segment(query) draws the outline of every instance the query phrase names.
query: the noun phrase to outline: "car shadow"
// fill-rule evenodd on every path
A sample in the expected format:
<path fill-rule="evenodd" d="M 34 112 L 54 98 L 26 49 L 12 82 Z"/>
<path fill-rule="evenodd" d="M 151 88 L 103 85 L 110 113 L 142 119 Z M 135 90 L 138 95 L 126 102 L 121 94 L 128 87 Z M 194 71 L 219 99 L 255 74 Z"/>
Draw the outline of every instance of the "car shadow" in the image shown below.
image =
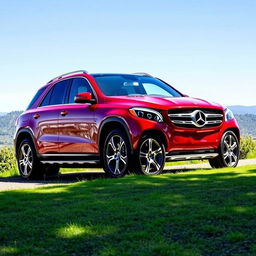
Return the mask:
<path fill-rule="evenodd" d="M 185 172 L 183 173 L 188 172 L 202 170 L 208 170 L 213 169 L 209 167 L 207 168 L 187 168 L 182 166 L 179 168 L 175 166 L 175 168 L 169 167 L 164 169 L 163 173 L 174 173 L 172 174 L 178 173 Z"/>
<path fill-rule="evenodd" d="M 41 179 L 34 179 L 32 180 L 24 179 L 19 176 L 3 178 L 0 178 L 0 182 L 13 183 L 27 183 L 48 184 L 52 184 L 50 183 L 57 184 L 64 184 L 77 182 L 87 180 L 94 180 L 100 178 L 110 178 L 106 174 L 102 169 L 97 170 L 99 171 L 89 171 L 69 172 L 61 173 L 57 175 L 51 176 L 46 176 Z M 163 174 L 167 173 L 171 173 L 175 174 L 176 173 L 196 171 L 199 168 L 187 168 L 183 166 L 179 168 L 170 166 L 170 167 L 164 169 Z M 203 168 L 206 170 L 212 169 L 210 168 Z"/>
<path fill-rule="evenodd" d="M 107 178 L 106 174 L 102 171 L 103 172 L 91 172 L 85 171 L 87 172 L 77 172 L 63 173 L 53 176 L 46 176 L 41 179 L 35 179 L 31 180 L 23 179 L 23 178 L 19 176 L 4 178 L 0 178 L 0 182 L 15 183 L 28 183 L 47 184 L 52 183 L 56 184 L 57 183 L 59 184 L 72 183 L 85 180 L 92 180 L 100 178 Z"/>

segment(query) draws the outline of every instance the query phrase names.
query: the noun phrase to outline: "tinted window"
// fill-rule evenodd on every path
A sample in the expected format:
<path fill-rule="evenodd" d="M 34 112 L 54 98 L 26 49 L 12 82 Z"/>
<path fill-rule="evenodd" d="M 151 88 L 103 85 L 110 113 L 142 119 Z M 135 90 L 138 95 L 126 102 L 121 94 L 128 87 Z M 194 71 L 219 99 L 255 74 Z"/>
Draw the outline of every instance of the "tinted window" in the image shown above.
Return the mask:
<path fill-rule="evenodd" d="M 167 84 L 158 79 L 151 77 L 131 75 L 111 74 L 94 75 L 95 80 L 104 94 L 108 96 L 118 96 L 127 95 L 131 96 L 136 95 L 145 95 L 163 97 L 181 97 L 182 95 L 173 88 Z"/>
<path fill-rule="evenodd" d="M 67 88 L 67 87 L 69 80 L 65 80 L 58 83 L 54 86 L 50 101 L 50 105 L 56 105 L 63 104 L 65 100 L 65 96 Z"/>
<path fill-rule="evenodd" d="M 69 103 L 74 103 L 74 99 L 77 94 L 79 93 L 86 92 L 91 92 L 92 94 L 92 90 L 87 80 L 83 78 L 76 78 L 72 80 L 72 84 L 69 97 Z"/>
<path fill-rule="evenodd" d="M 39 89 L 31 101 L 28 107 L 26 108 L 29 109 L 30 109 L 37 100 L 45 90 L 46 88 L 47 87 L 42 87 L 44 88 Z"/>
<path fill-rule="evenodd" d="M 46 106 L 50 104 L 50 100 L 53 89 L 53 87 L 47 94 L 43 101 L 42 102 L 40 106 Z"/>
<path fill-rule="evenodd" d="M 54 105 L 64 104 L 65 102 L 65 97 L 69 81 L 70 80 L 64 80 L 54 85 L 54 86 L 48 93 L 44 99 L 41 104 L 41 106 Z"/>

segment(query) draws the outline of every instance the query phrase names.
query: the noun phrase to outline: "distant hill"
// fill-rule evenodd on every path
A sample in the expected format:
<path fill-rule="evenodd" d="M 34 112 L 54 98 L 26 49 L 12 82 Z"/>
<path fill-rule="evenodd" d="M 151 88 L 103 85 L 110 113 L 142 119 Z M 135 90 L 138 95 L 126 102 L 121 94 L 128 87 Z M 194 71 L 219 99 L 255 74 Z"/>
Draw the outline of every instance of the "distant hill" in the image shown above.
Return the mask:
<path fill-rule="evenodd" d="M 23 111 L 14 111 L 1 116 L 0 117 L 0 146 L 7 145 L 12 145 L 13 141 L 13 136 L 15 129 L 15 122 L 17 118 L 22 112 Z M 235 114 L 237 120 L 241 129 L 241 134 L 244 135 L 251 135 L 256 138 L 256 114 Z"/>
<path fill-rule="evenodd" d="M 244 135 L 250 135 L 256 138 L 256 115 L 250 114 L 242 114 L 244 115 L 239 114 L 235 114 L 235 116 L 241 130 L 241 134 Z"/>
<path fill-rule="evenodd" d="M 234 113 L 239 115 L 248 114 L 252 114 L 256 115 L 256 106 L 245 106 L 236 105 L 232 106 L 229 106 L 229 107 Z"/>
<path fill-rule="evenodd" d="M 0 116 L 6 115 L 8 113 L 6 112 L 0 112 Z"/>
<path fill-rule="evenodd" d="M 14 135 L 15 127 L 15 122 L 17 118 L 22 112 L 23 111 L 14 111 L 1 116 L 0 117 L 0 146 L 3 145 L 12 145 L 13 133 Z"/>

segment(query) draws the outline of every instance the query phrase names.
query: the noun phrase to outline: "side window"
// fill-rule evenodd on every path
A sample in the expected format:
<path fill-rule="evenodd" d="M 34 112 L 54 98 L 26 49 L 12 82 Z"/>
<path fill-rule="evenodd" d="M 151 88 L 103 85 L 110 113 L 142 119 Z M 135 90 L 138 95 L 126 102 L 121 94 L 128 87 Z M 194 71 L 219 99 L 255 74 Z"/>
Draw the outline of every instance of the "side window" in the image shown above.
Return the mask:
<path fill-rule="evenodd" d="M 41 104 L 41 106 L 54 105 L 64 104 L 65 102 L 65 97 L 69 81 L 70 80 L 64 80 L 54 85 L 48 93 Z"/>
<path fill-rule="evenodd" d="M 44 91 L 46 88 L 47 87 L 44 87 L 38 90 L 38 91 L 33 98 L 30 103 L 28 107 L 26 108 L 29 109 L 33 106 L 33 105 L 38 99 Z"/>
<path fill-rule="evenodd" d="M 46 106 L 50 104 L 50 100 L 53 89 L 52 87 L 51 89 L 47 94 L 45 98 L 43 100 L 40 106 Z"/>
<path fill-rule="evenodd" d="M 74 78 L 72 81 L 71 90 L 70 88 L 70 93 L 68 101 L 68 103 L 74 103 L 74 99 L 77 94 L 80 93 L 85 92 L 89 92 L 93 93 L 91 88 L 90 85 L 86 79 L 82 78 Z"/>

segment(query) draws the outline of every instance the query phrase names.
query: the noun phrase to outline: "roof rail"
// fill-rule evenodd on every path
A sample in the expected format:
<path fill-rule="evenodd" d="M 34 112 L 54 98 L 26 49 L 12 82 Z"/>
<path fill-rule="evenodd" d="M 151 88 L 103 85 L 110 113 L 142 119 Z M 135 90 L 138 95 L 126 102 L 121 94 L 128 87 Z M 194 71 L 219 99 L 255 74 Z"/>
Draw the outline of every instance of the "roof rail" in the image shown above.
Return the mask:
<path fill-rule="evenodd" d="M 147 76 L 152 77 L 150 74 L 142 72 L 137 72 L 132 74 L 142 76 Z"/>
<path fill-rule="evenodd" d="M 52 79 L 47 83 L 49 83 L 55 80 L 58 80 L 68 75 L 79 73 L 83 73 L 85 74 L 89 73 L 85 70 L 76 70 L 78 71 L 74 71 L 63 74 L 56 77 Z"/>

